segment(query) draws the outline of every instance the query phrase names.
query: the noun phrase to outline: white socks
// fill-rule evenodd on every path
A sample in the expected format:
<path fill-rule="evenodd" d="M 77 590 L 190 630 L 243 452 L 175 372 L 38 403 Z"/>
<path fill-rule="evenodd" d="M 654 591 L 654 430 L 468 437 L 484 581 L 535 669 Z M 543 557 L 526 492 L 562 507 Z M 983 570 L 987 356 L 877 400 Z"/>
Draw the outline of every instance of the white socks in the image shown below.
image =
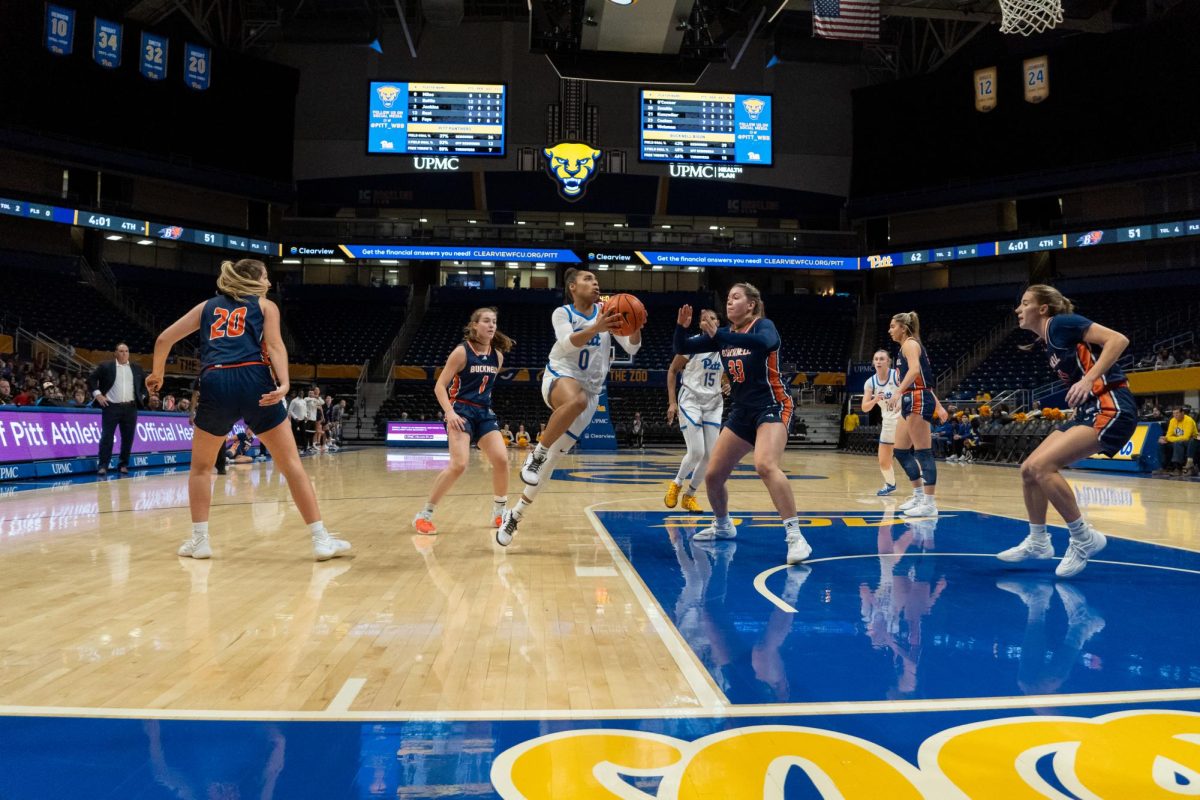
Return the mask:
<path fill-rule="evenodd" d="M 329 534 L 322 521 L 316 521 L 308 526 L 313 539 L 320 539 L 327 538 Z"/>
<path fill-rule="evenodd" d="M 192 523 L 192 535 L 193 539 L 202 539 L 208 536 L 209 523 L 206 521 L 204 522 Z"/>
<path fill-rule="evenodd" d="M 1071 538 L 1082 538 L 1087 532 L 1088 527 L 1086 522 L 1081 516 L 1080 518 L 1072 522 L 1067 523 Z"/>
<path fill-rule="evenodd" d="M 1037 543 L 1049 542 L 1049 536 L 1047 530 L 1047 526 L 1044 524 L 1036 524 L 1030 523 L 1029 527 L 1030 531 L 1030 535 Z"/>

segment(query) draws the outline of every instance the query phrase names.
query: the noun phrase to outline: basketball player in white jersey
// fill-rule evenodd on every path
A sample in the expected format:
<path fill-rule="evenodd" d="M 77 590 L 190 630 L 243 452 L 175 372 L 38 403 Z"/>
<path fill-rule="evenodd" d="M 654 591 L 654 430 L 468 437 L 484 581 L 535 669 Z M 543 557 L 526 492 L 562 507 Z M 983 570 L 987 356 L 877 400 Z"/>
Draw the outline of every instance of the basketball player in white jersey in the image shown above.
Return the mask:
<path fill-rule="evenodd" d="M 887 496 L 896 491 L 896 483 L 893 462 L 893 453 L 897 424 L 901 414 L 899 409 L 892 410 L 887 402 L 896 394 L 901 379 L 897 369 L 892 368 L 890 355 L 882 349 L 875 352 L 873 362 L 876 372 L 864 384 L 864 391 L 861 407 L 864 414 L 879 405 L 882 415 L 882 423 L 879 437 L 878 456 L 879 466 L 884 478 L 884 487 L 877 492 L 877 496 Z"/>
<path fill-rule="evenodd" d="M 702 485 L 709 455 L 720 433 L 723 411 L 723 364 L 719 351 L 692 355 L 675 355 L 669 367 L 667 378 L 668 407 L 666 420 L 671 423 L 676 415 L 687 446 L 687 452 L 675 478 L 669 482 L 664 500 L 666 507 L 674 508 L 678 501 L 684 510 L 698 512 L 702 510 L 695 498 L 697 488 Z M 712 322 L 719 325 L 719 319 L 715 311 L 705 308 L 701 313 L 701 323 L 711 318 Z M 682 371 L 682 384 L 676 397 L 676 375 Z M 680 502 L 679 494 L 684 481 L 690 477 L 687 489 Z"/>
<path fill-rule="evenodd" d="M 612 342 L 614 338 L 631 357 L 641 348 L 641 331 L 626 337 L 611 333 L 622 324 L 622 317 L 614 311 L 606 312 L 600 300 L 600 288 L 595 274 L 587 270 L 571 268 L 565 272 L 566 296 L 570 302 L 556 309 L 551 315 L 556 341 L 550 353 L 542 384 L 543 399 L 552 412 L 540 442 L 527 458 L 520 472 L 522 480 L 527 486 L 515 507 L 506 511 L 496 534 L 496 541 L 503 546 L 510 544 L 524 513 L 535 498 L 558 457 L 571 449 L 584 432 L 597 409 L 611 363 Z"/>

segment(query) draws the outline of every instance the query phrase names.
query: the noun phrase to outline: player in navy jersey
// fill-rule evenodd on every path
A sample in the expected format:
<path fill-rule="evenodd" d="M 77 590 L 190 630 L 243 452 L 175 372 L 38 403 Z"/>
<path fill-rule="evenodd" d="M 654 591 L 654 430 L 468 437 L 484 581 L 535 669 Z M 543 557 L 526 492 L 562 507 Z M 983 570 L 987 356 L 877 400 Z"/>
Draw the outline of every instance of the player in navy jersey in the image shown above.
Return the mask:
<path fill-rule="evenodd" d="M 936 517 L 938 513 L 935 501 L 937 470 L 932 451 L 931 422 L 939 405 L 932 390 L 933 371 L 925 350 L 919 339 L 919 317 L 915 311 L 894 314 L 889 326 L 889 336 L 901 346 L 896 360 L 901 382 L 887 405 L 892 411 L 899 410 L 902 418 L 896 432 L 894 455 L 910 480 L 914 496 L 898 507 L 908 517 Z"/>
<path fill-rule="evenodd" d="M 428 501 L 414 519 L 412 524 L 419 534 L 434 535 L 438 532 L 432 519 L 437 504 L 466 469 L 472 444 L 476 444 L 491 462 L 494 500 L 489 520 L 492 528 L 498 528 L 507 505 L 508 463 L 506 447 L 497 418 L 491 407 L 492 392 L 503 363 L 503 357 L 514 345 L 514 341 L 498 330 L 498 312 L 493 307 L 474 310 L 464 331 L 464 341 L 453 349 L 434 387 L 434 393 L 445 414 L 451 461 L 436 477 Z"/>
<path fill-rule="evenodd" d="M 714 524 L 694 535 L 695 540 L 730 539 L 737 533 L 728 513 L 727 481 L 733 469 L 744 456 L 753 451 L 756 471 L 763 481 L 784 524 L 788 564 L 797 564 L 809 556 L 812 550 L 802 534 L 790 485 L 779 464 L 786 445 L 793 403 L 783 387 L 779 371 L 780 336 L 773 323 L 766 319 L 761 293 L 750 283 L 736 283 L 727 294 L 726 315 L 730 325 L 721 328 L 715 315 L 702 318 L 700 335 L 688 336 L 694 310 L 688 305 L 679 310 L 674 338 L 674 353 L 686 355 L 718 351 L 730 383 L 731 409 L 711 453 L 704 480 L 714 514 Z"/>
<path fill-rule="evenodd" d="M 1059 472 L 1060 468 L 1097 453 L 1113 457 L 1130 439 L 1137 425 L 1136 405 L 1122 370 L 1115 364 L 1130 342 L 1126 336 L 1074 313 L 1074 305 L 1055 288 L 1045 285 L 1029 286 L 1015 311 L 1021 328 L 1035 333 L 1046 349 L 1051 367 L 1068 387 L 1065 402 L 1076 410 L 1072 419 L 1063 429 L 1052 432 L 1024 461 L 1021 468 L 1025 504 L 1029 515 L 1030 533 L 1021 544 L 1000 553 L 997 557 L 1008 562 L 1055 557 L 1046 526 L 1048 504 L 1052 504 L 1067 524 L 1070 535 L 1068 547 L 1055 572 L 1058 577 L 1071 577 L 1085 568 L 1089 558 L 1106 546 L 1106 537 L 1084 521 L 1071 488 Z"/>
<path fill-rule="evenodd" d="M 287 352 L 281 338 L 279 308 L 264 296 L 270 287 L 265 265 L 256 259 L 242 259 L 236 263 L 224 261 L 217 282 L 218 295 L 192 308 L 158 336 L 155 344 L 152 372 L 146 377 L 146 386 L 153 394 L 161 387 L 167 358 L 173 344 L 194 332 L 200 331 L 200 372 L 188 487 L 193 535 L 177 550 L 180 556 L 203 559 L 212 557 L 208 534 L 212 488 L 210 472 L 218 451 L 234 423 L 241 418 L 269 448 L 276 466 L 285 477 L 293 500 L 310 531 L 315 559 L 321 561 L 340 555 L 351 547 L 348 542 L 333 537 L 323 524 L 313 488 L 302 467 L 283 402 L 290 388 Z"/>

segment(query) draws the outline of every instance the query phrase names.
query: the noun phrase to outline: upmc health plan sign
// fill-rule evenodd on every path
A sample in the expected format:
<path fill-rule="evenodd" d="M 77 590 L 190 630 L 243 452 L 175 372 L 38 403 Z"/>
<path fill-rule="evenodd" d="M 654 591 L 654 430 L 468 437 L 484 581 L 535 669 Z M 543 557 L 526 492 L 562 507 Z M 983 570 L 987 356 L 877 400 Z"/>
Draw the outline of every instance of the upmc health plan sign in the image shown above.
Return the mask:
<path fill-rule="evenodd" d="M 4 465 L 18 465 L 24 462 L 61 462 L 72 459 L 96 459 L 101 435 L 101 413 L 97 410 L 68 410 L 46 409 L 42 411 L 0 410 L 0 480 L 32 476 L 31 465 L 27 464 L 21 469 Z M 132 452 L 138 454 L 191 451 L 192 429 L 187 415 L 141 412 L 138 418 Z M 119 452 L 121 433 L 117 430 L 114 441 L 114 452 Z M 80 470 L 68 469 L 63 473 L 73 473 Z"/>
<path fill-rule="evenodd" d="M 387 426 L 387 435 L 386 439 L 388 446 L 410 447 L 415 446 L 448 446 L 448 437 L 445 427 L 442 423 L 430 422 L 388 421 Z"/>

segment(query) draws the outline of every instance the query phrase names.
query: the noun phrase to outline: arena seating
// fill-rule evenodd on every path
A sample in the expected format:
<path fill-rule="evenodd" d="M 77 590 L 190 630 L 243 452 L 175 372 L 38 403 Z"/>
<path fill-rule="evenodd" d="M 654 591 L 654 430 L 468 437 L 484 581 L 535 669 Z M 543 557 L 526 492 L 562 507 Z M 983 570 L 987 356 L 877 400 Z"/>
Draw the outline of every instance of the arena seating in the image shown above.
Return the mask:
<path fill-rule="evenodd" d="M 0 251 L 0 296 L 3 300 L 3 313 L 10 322 L 36 333 L 41 332 L 59 341 L 68 340 L 75 347 L 98 350 L 111 350 L 118 341 L 125 341 L 133 352 L 150 353 L 153 348 L 153 337 L 80 277 L 77 261 L 73 258 Z"/>
<path fill-rule="evenodd" d="M 175 270 L 140 267 L 125 264 L 109 263 L 119 291 L 153 316 L 160 327 L 165 327 L 176 320 L 199 302 L 214 295 L 216 279 L 214 275 Z"/>
<path fill-rule="evenodd" d="M 287 286 L 281 299 L 284 316 L 301 352 L 293 360 L 319 364 L 360 364 L 382 352 L 396 336 L 406 317 L 409 287 L 374 287 L 319 285 Z"/>

